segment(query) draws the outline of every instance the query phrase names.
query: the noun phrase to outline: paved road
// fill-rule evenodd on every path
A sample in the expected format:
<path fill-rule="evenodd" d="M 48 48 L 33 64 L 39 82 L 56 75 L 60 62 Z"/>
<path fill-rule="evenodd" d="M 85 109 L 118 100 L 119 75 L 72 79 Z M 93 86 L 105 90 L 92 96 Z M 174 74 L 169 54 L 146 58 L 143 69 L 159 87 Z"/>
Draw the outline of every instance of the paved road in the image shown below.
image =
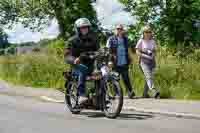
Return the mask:
<path fill-rule="evenodd" d="M 199 120 L 187 119 L 178 118 L 156 115 L 144 114 L 136 112 L 122 112 L 121 116 L 118 119 L 112 120 L 103 117 L 103 115 L 99 112 L 84 111 L 81 115 L 73 115 L 69 112 L 64 109 L 63 104 L 55 103 L 50 103 L 38 101 L 30 98 L 18 96 L 12 96 L 0 95 L 0 133 L 57 133 L 55 132 L 64 133 L 103 133 L 101 132 L 124 133 L 136 132 L 141 133 L 161 133 L 159 132 L 168 133 L 190 133 L 188 132 L 196 133 L 200 132 Z"/>

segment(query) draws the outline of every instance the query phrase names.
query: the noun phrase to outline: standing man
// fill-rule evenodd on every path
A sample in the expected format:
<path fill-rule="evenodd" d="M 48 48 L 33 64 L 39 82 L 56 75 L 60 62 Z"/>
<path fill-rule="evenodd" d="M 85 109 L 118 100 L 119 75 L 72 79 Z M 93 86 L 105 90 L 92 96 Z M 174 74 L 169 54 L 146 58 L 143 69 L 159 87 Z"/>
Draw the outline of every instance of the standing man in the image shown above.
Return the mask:
<path fill-rule="evenodd" d="M 128 73 L 129 64 L 130 62 L 128 52 L 128 39 L 124 34 L 124 30 L 123 25 L 119 24 L 117 24 L 115 30 L 115 35 L 114 35 L 110 37 L 109 38 L 107 42 L 107 47 L 111 49 L 113 56 L 114 64 L 116 67 L 116 71 L 120 73 L 121 74 L 127 90 L 128 92 L 128 96 L 130 99 L 134 97 L 135 95 L 135 94 L 131 85 Z"/>

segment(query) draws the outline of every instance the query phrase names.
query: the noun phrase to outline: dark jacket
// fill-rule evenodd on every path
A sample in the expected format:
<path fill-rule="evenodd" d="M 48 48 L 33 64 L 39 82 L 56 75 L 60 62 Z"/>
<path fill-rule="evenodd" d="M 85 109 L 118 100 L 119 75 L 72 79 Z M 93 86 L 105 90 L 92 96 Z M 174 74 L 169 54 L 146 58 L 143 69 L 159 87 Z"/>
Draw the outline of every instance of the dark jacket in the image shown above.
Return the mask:
<path fill-rule="evenodd" d="M 117 55 L 118 40 L 116 35 L 114 35 L 112 36 L 108 39 L 108 45 L 107 43 L 108 46 L 107 47 L 111 48 L 112 54 L 117 57 L 116 54 Z M 126 58 L 128 62 L 127 66 L 130 62 L 130 59 L 128 53 L 128 38 L 125 36 L 123 36 L 125 48 L 126 50 Z M 116 59 L 115 61 L 114 59 L 115 65 L 118 59 L 116 57 Z"/>
<path fill-rule="evenodd" d="M 65 43 L 65 50 L 68 52 L 65 52 L 65 59 L 66 63 L 70 64 L 74 64 L 73 63 L 75 59 L 75 58 L 79 57 L 82 52 L 95 51 L 96 51 L 100 48 L 99 43 L 97 36 L 97 34 L 93 32 L 88 33 L 86 36 L 84 36 L 74 35 L 74 36 L 68 39 Z M 86 65 L 88 65 L 92 62 L 88 61 Z"/>

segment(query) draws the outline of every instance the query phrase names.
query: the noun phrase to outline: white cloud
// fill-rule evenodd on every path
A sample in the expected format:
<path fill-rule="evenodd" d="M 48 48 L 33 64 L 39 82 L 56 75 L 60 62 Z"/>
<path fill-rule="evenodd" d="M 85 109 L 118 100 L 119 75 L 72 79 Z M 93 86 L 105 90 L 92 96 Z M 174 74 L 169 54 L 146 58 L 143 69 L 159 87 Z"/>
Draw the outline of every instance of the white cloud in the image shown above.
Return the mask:
<path fill-rule="evenodd" d="M 33 32 L 28 28 L 24 28 L 24 26 L 20 23 L 16 24 L 12 29 L 6 29 L 4 30 L 8 33 L 9 39 L 8 37 L 9 41 L 9 42 L 14 43 L 28 42 L 30 41 L 37 42 L 41 40 L 41 39 L 48 38 L 54 38 L 59 34 L 58 25 L 56 20 L 53 20 L 48 28 L 43 30 L 44 31 L 38 32 Z"/>
<path fill-rule="evenodd" d="M 98 18 L 104 27 L 109 28 L 109 29 L 113 27 L 112 26 L 118 23 L 124 24 L 125 25 L 134 24 L 135 22 L 134 16 L 133 18 L 130 14 L 130 13 L 123 11 L 124 5 L 118 2 L 118 0 L 97 0 L 96 4 L 94 6 L 97 12 Z"/>

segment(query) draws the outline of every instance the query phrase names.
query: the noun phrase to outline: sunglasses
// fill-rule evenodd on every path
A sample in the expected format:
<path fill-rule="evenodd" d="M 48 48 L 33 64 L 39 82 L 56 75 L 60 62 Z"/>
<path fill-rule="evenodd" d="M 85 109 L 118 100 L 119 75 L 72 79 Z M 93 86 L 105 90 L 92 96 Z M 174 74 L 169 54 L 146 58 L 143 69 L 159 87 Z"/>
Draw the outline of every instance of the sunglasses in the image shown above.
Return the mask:
<path fill-rule="evenodd" d="M 151 33 L 151 31 L 145 31 L 145 33 Z"/>
<path fill-rule="evenodd" d="M 120 31 L 124 30 L 121 28 L 117 28 L 117 30 L 122 30 Z"/>
<path fill-rule="evenodd" d="M 86 26 L 82 26 L 84 27 L 80 27 L 80 29 L 87 29 L 89 27 Z"/>

